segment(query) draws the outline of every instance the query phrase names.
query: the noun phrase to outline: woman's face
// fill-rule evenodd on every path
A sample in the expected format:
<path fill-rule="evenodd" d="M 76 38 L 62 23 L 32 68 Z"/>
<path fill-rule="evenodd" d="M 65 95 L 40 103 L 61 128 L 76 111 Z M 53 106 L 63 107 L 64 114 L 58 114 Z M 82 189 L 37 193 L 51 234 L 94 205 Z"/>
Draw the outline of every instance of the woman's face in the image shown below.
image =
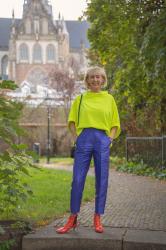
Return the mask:
<path fill-rule="evenodd" d="M 88 88 L 93 92 L 100 92 L 101 90 L 101 88 L 104 82 L 103 76 L 99 73 L 96 73 L 88 75 L 87 81 L 88 85 Z"/>

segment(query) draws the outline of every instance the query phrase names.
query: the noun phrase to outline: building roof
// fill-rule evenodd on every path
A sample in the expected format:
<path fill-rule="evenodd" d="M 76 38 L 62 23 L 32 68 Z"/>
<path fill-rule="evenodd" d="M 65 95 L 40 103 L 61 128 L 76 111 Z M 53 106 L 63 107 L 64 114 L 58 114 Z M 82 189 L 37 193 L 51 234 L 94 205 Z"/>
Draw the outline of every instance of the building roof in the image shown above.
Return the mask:
<path fill-rule="evenodd" d="M 85 46 L 85 48 L 89 48 L 89 42 L 87 38 L 87 31 L 89 27 L 89 23 L 86 21 L 65 21 L 66 23 L 67 29 L 69 33 L 70 41 L 70 47 L 73 48 L 80 48 L 80 43 L 83 42 Z"/>
<path fill-rule="evenodd" d="M 65 21 L 66 23 L 67 29 L 69 33 L 70 43 L 70 48 L 75 49 L 80 48 L 81 44 L 81 42 L 83 42 L 85 46 L 85 48 L 89 48 L 89 42 L 87 36 L 87 32 L 89 25 L 87 22 L 88 21 L 78 21 L 72 20 L 74 21 Z M 10 29 L 12 21 L 12 18 L 0 18 L 0 50 L 8 50 L 10 33 Z M 14 20 L 18 23 L 22 19 L 16 19 Z"/>
<path fill-rule="evenodd" d="M 0 18 L 0 50 L 8 50 L 9 41 L 10 27 L 11 23 L 11 19 L 7 18 Z"/>

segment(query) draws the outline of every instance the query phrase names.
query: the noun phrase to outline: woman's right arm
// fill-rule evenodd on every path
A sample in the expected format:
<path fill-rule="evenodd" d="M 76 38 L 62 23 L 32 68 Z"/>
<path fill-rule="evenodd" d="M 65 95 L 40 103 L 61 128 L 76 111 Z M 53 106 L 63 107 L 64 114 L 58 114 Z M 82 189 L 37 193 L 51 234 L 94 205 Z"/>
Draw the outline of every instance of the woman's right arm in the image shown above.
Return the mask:
<path fill-rule="evenodd" d="M 75 142 L 77 138 L 76 129 L 75 122 L 71 121 L 69 123 L 69 129 L 71 132 L 74 140 Z"/>

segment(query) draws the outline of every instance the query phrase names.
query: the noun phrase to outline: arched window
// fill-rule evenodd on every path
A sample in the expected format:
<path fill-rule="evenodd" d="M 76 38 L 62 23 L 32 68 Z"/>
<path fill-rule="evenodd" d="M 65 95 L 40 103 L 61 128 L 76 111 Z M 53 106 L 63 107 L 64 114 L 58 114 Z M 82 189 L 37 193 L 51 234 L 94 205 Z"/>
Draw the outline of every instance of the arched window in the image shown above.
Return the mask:
<path fill-rule="evenodd" d="M 47 74 L 43 69 L 39 67 L 40 68 L 36 67 L 33 67 L 29 72 L 27 77 L 27 81 L 31 83 L 33 87 L 34 86 L 41 85 L 45 84 L 48 78 Z"/>
<path fill-rule="evenodd" d="M 20 61 L 22 61 L 26 60 L 26 62 L 29 58 L 28 51 L 28 46 L 25 44 L 21 44 L 20 47 L 19 53 L 20 51 L 19 56 L 20 54 Z"/>
<path fill-rule="evenodd" d="M 8 78 L 8 57 L 6 54 L 2 59 L 1 70 L 2 74 L 2 78 L 3 80 L 7 80 Z"/>
<path fill-rule="evenodd" d="M 55 61 L 55 49 L 54 45 L 50 44 L 47 46 L 47 60 L 50 61 Z"/>
<path fill-rule="evenodd" d="M 33 58 L 34 62 L 41 62 L 42 60 L 42 53 L 41 46 L 39 44 L 35 44 L 34 46 L 33 53 Z"/>

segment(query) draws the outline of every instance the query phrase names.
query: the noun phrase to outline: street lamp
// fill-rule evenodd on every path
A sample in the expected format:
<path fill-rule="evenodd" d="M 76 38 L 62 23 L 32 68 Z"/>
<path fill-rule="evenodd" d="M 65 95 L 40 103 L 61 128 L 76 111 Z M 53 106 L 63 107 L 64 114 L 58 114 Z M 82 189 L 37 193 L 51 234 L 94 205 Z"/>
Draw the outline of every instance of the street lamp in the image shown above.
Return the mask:
<path fill-rule="evenodd" d="M 47 91 L 47 95 L 45 99 L 46 100 L 47 112 L 47 164 L 51 163 L 50 162 L 50 155 L 51 145 L 50 130 L 50 121 L 51 117 L 50 110 L 50 102 L 51 98 L 49 98 L 48 93 Z"/>

